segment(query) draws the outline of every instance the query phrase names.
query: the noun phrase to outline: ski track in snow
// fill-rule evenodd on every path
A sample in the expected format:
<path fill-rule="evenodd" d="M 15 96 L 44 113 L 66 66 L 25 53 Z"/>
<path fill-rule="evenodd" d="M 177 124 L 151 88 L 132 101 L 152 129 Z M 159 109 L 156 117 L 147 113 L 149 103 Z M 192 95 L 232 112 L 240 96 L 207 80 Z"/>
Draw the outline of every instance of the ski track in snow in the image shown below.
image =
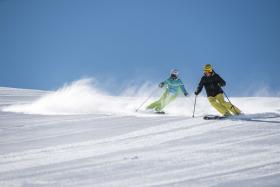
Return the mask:
<path fill-rule="evenodd" d="M 187 102 L 183 105 L 172 104 L 167 108 L 169 115 L 161 115 L 135 114 L 126 112 L 122 114 L 93 113 L 73 115 L 48 115 L 28 114 L 0 111 L 0 186 L 114 186 L 169 186 L 280 186 L 280 98 L 232 98 L 233 102 L 249 114 L 243 117 L 224 120 L 205 121 L 200 117 L 207 112 L 213 112 L 205 98 L 200 98 L 198 105 L 197 118 L 191 118 L 191 109 L 186 109 L 185 113 L 176 113 L 176 111 L 189 106 Z M 34 101 L 47 93 L 38 91 L 4 88 L 0 88 L 0 109 L 4 109 L 7 105 L 24 104 Z"/>

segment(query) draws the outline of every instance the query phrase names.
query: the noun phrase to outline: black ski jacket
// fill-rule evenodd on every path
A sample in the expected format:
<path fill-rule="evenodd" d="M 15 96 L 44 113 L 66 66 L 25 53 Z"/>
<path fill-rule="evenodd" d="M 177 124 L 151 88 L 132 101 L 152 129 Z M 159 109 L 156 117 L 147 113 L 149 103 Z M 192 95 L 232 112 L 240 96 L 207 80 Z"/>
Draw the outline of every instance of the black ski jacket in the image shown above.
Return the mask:
<path fill-rule="evenodd" d="M 212 75 L 209 77 L 208 77 L 205 75 L 202 77 L 198 87 L 197 88 L 196 93 L 199 94 L 202 90 L 204 85 L 208 98 L 209 97 L 214 97 L 219 94 L 224 92 L 223 91 L 221 88 L 222 87 L 226 85 L 226 82 L 217 74 L 213 71 Z"/>

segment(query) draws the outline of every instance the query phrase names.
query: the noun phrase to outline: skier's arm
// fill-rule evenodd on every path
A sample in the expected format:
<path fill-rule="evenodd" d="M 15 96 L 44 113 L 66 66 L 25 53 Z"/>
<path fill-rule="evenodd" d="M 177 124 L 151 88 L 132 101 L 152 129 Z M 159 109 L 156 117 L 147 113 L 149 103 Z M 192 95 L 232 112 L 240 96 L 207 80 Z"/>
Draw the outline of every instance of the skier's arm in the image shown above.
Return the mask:
<path fill-rule="evenodd" d="M 163 87 L 167 84 L 167 80 L 164 81 L 159 84 L 160 89 L 161 88 Z"/>
<path fill-rule="evenodd" d="M 202 77 L 198 86 L 195 92 L 195 95 L 198 95 L 202 90 L 204 85 L 204 81 L 203 77 Z"/>
<path fill-rule="evenodd" d="M 180 87 L 184 95 L 187 96 L 189 95 L 188 92 L 187 92 L 185 87 L 182 81 L 180 79 Z"/>
<path fill-rule="evenodd" d="M 217 74 L 216 73 L 218 84 L 222 87 L 226 86 L 226 82 Z"/>

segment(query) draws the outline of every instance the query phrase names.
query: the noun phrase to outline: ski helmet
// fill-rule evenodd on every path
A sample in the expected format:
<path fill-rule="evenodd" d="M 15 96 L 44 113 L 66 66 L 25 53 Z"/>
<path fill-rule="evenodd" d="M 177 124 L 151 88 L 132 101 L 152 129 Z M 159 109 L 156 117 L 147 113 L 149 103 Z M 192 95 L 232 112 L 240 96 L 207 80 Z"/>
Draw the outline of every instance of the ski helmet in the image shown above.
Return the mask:
<path fill-rule="evenodd" d="M 170 72 L 170 76 L 172 77 L 176 77 L 176 79 L 179 75 L 179 73 L 177 69 L 172 69 Z"/>
<path fill-rule="evenodd" d="M 211 64 L 206 64 L 204 67 L 204 72 L 210 72 L 210 74 L 213 70 Z"/>

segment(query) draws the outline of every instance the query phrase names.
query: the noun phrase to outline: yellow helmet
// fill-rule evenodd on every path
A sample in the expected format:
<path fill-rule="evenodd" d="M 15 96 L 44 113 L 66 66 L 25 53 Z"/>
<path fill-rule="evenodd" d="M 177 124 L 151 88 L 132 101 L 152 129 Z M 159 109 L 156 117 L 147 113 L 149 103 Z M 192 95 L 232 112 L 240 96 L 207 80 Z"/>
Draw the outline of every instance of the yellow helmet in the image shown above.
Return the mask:
<path fill-rule="evenodd" d="M 210 72 L 210 74 L 213 70 L 211 64 L 206 64 L 204 67 L 204 72 Z"/>

